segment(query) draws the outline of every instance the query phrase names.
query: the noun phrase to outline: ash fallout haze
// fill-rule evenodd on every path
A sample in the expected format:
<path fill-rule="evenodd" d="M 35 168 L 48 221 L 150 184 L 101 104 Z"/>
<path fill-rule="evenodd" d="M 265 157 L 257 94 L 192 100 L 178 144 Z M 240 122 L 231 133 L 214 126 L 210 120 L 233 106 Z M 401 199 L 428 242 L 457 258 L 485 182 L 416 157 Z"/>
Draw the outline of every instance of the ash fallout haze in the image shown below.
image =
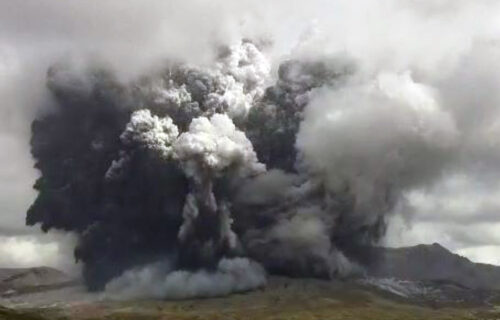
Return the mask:
<path fill-rule="evenodd" d="M 88 289 L 119 298 L 149 297 L 162 298 L 209 297 L 264 287 L 268 273 L 300 277 L 343 278 L 364 273 L 363 250 L 376 245 L 396 246 L 437 242 L 476 261 L 500 264 L 500 2 L 487 0 L 275 1 L 98 1 L 0 0 L 0 263 L 4 266 L 50 265 L 81 274 Z"/>

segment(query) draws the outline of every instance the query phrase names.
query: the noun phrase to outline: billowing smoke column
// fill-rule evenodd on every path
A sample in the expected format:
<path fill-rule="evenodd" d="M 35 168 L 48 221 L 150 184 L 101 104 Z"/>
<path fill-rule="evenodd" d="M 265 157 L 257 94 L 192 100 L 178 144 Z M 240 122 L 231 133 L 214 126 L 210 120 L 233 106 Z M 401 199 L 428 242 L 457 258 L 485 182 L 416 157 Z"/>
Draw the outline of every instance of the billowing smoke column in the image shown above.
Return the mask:
<path fill-rule="evenodd" d="M 213 265 L 222 257 L 236 248 L 237 238 L 231 229 L 232 223 L 229 210 L 230 205 L 223 195 L 218 196 L 222 198 L 218 204 L 214 190 L 214 183 L 216 179 L 226 176 L 230 183 L 264 172 L 266 167 L 257 161 L 257 157 L 250 142 L 242 131 L 237 129 L 230 118 L 224 114 L 213 114 L 210 119 L 203 117 L 193 119 L 187 132 L 183 133 L 174 144 L 175 154 L 191 184 L 191 192 L 187 195 L 183 213 L 184 222 L 179 231 L 181 265 L 202 267 Z"/>
<path fill-rule="evenodd" d="M 290 59 L 281 63 L 276 78 L 264 53 L 251 42 L 244 42 L 222 50 L 212 66 L 198 67 L 173 62 L 162 70 L 127 83 L 121 82 L 103 68 L 90 68 L 82 73 L 63 63 L 52 67 L 48 73 L 48 87 L 57 102 L 56 109 L 32 123 L 32 152 L 41 175 L 34 188 L 40 193 L 26 215 L 28 225 L 40 224 L 43 230 L 58 229 L 74 232 L 80 237 L 74 256 L 83 263 L 83 274 L 89 289 L 106 291 L 122 297 L 145 296 L 178 298 L 219 295 L 264 286 L 266 272 L 298 276 L 332 277 L 347 276 L 363 270 L 352 258 L 350 253 L 361 247 L 376 243 L 384 234 L 387 216 L 402 199 L 404 191 L 429 183 L 441 173 L 456 142 L 457 133 L 453 119 L 439 105 L 431 89 L 415 82 L 409 74 L 382 74 L 368 79 L 357 76 L 356 62 L 346 57 Z"/>

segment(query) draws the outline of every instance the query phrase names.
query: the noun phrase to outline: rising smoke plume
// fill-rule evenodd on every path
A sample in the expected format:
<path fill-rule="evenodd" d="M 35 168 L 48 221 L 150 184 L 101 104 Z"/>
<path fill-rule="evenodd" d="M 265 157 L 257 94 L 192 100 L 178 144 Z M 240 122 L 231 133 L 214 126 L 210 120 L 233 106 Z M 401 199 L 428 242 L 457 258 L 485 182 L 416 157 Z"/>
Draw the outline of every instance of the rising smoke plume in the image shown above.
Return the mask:
<path fill-rule="evenodd" d="M 212 63 L 192 64 L 177 57 L 164 62 L 160 66 L 125 81 L 105 65 L 95 63 L 77 69 L 70 60 L 55 64 L 47 71 L 47 86 L 56 103 L 55 108 L 32 123 L 32 153 L 41 176 L 34 185 L 39 194 L 27 214 L 27 225 L 39 224 L 44 231 L 55 229 L 74 232 L 79 238 L 74 257 L 83 264 L 83 275 L 89 290 L 101 290 L 120 298 L 151 297 L 183 298 L 197 296 L 214 296 L 253 289 L 264 285 L 266 273 L 328 278 L 351 276 L 364 270 L 355 257 L 363 247 L 377 244 L 385 234 L 388 218 L 404 200 L 407 192 L 432 185 L 447 171 L 471 162 L 463 156 L 471 145 L 463 136 L 475 131 L 440 96 L 435 87 L 449 89 L 445 78 L 435 83 L 396 67 L 380 71 L 376 62 L 367 66 L 365 57 L 343 52 L 323 55 L 311 54 L 325 35 L 312 34 L 292 55 L 276 62 L 269 52 L 270 41 L 240 40 L 230 45 L 213 44 L 215 54 Z"/>
<path fill-rule="evenodd" d="M 296 276 L 336 277 L 348 275 L 359 268 L 346 257 L 349 246 L 374 244 L 384 234 L 386 214 L 390 213 L 402 192 L 437 174 L 454 139 L 455 129 L 447 114 L 438 107 L 428 89 L 416 83 L 407 75 L 382 75 L 373 83 L 354 83 L 355 63 L 347 58 L 319 60 L 289 60 L 280 65 L 277 80 L 273 85 L 269 62 L 254 43 L 246 41 L 224 49 L 212 67 L 204 68 L 175 64 L 126 86 L 102 69 L 90 70 L 85 77 L 75 75 L 64 65 L 56 65 L 48 72 L 48 85 L 59 102 L 59 110 L 33 122 L 32 152 L 43 175 L 36 184 L 39 196 L 28 212 L 27 224 L 41 223 L 44 230 L 52 228 L 73 231 L 81 235 L 74 256 L 84 264 L 84 275 L 90 289 L 99 289 L 126 270 L 167 257 L 173 272 L 194 272 L 192 276 L 211 273 L 217 278 L 223 266 L 245 256 L 263 265 L 268 271 Z M 383 126 L 374 137 L 370 130 L 377 124 Z M 166 287 L 173 276 L 164 271 Z M 348 127 L 351 133 L 349 137 L 341 135 Z M 115 289 L 121 282 L 116 280 L 110 286 Z M 229 284 L 222 292 L 233 291 Z M 256 287 L 263 281 L 254 281 Z"/>

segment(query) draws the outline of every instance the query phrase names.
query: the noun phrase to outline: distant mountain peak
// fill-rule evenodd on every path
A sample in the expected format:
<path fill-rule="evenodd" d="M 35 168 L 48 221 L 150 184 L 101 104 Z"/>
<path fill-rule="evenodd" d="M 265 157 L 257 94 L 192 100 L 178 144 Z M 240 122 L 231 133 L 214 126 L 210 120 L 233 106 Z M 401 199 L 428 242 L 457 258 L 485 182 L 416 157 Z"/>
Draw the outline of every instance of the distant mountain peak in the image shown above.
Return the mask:
<path fill-rule="evenodd" d="M 359 249 L 357 258 L 361 265 L 365 266 L 366 271 L 369 276 L 384 278 L 395 278 L 404 280 L 421 281 L 449 281 L 469 288 L 478 289 L 500 289 L 500 267 L 477 263 L 472 262 L 468 259 L 452 252 L 438 243 L 431 244 L 421 244 L 409 247 L 393 248 L 378 247 L 370 249 L 367 255 L 358 255 L 364 251 Z"/>

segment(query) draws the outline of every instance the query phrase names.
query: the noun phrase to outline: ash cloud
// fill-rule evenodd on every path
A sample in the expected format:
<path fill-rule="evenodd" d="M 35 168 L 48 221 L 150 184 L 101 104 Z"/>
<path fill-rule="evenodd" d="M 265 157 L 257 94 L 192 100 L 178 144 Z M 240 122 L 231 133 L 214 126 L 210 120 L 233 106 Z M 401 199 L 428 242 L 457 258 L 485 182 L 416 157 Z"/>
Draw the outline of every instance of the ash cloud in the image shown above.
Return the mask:
<path fill-rule="evenodd" d="M 496 76 L 498 48 L 496 41 L 498 5 L 488 1 L 340 1 L 276 1 L 271 6 L 247 1 L 126 2 L 111 1 L 99 6 L 80 1 L 64 4 L 28 1 L 18 4 L 0 3 L 2 50 L 15 53 L 21 66 L 6 79 L 20 84 L 0 87 L 18 124 L 36 115 L 32 125 L 31 151 L 41 176 L 34 185 L 38 194 L 27 214 L 27 224 L 41 226 L 43 231 L 60 230 L 77 234 L 75 257 L 81 262 L 87 288 L 134 296 L 173 297 L 210 296 L 259 287 L 264 283 L 264 272 L 299 276 L 346 277 L 363 271 L 350 252 L 384 240 L 390 219 L 401 216 L 407 220 L 425 216 L 425 205 L 411 197 L 415 193 L 439 189 L 439 184 L 457 172 L 464 172 L 471 181 L 481 180 L 487 190 L 497 169 L 498 81 Z M 249 280 L 233 276 L 233 269 L 256 276 Z M 455 236 L 455 248 L 472 241 Z M 173 290 L 178 283 L 186 284 L 186 293 Z M 161 283 L 154 290 L 145 290 L 152 281 Z M 434 219 L 446 221 L 448 212 Z"/>
<path fill-rule="evenodd" d="M 174 272 L 168 262 L 160 262 L 130 270 L 109 282 L 106 286 L 104 294 L 105 298 L 124 300 L 141 298 L 172 299 L 183 299 L 197 297 L 212 297 L 221 296 L 236 292 L 243 292 L 263 287 L 266 283 L 266 275 L 264 269 L 256 262 L 243 258 L 224 258 L 219 261 L 216 269 L 212 271 L 201 270 L 192 272 L 183 270 Z"/>

